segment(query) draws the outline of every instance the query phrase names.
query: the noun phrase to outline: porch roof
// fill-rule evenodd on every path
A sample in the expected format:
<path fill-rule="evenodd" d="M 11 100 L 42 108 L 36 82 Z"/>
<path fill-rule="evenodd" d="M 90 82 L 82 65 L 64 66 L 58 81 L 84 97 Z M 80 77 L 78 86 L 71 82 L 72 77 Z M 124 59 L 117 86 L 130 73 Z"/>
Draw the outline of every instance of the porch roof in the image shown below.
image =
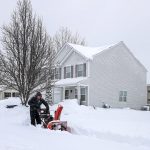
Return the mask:
<path fill-rule="evenodd" d="M 87 80 L 87 77 L 79 77 L 77 78 L 72 78 L 62 79 L 56 82 L 55 81 L 55 86 L 61 86 L 59 87 L 68 86 L 76 86 L 83 81 Z"/>

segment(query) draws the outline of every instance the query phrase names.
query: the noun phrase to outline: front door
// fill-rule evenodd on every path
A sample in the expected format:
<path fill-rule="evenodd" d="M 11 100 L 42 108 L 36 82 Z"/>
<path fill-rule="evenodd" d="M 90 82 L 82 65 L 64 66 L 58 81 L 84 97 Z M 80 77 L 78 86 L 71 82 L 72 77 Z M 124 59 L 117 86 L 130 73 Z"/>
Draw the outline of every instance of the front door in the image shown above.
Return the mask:
<path fill-rule="evenodd" d="M 65 90 L 65 99 L 69 99 L 69 97 L 70 93 L 69 90 Z"/>
<path fill-rule="evenodd" d="M 65 90 L 65 99 L 74 99 L 75 97 L 75 88 L 73 87 L 71 87 Z"/>

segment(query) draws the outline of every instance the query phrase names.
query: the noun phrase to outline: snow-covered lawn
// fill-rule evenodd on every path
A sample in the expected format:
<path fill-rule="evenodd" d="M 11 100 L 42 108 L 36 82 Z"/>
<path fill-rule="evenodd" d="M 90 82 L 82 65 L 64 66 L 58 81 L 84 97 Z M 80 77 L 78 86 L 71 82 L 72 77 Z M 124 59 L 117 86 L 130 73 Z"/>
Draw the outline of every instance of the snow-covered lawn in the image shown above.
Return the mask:
<path fill-rule="evenodd" d="M 47 129 L 43 129 L 39 126 L 35 127 L 30 125 L 29 108 L 21 106 L 19 99 L 11 98 L 7 100 L 0 101 L 0 150 L 42 150 L 46 149 L 47 150 L 51 149 L 60 150 L 84 150 L 82 149 L 91 150 L 141 150 L 150 150 L 150 111 L 138 111 L 127 109 L 105 109 L 99 108 L 93 109 L 93 107 L 79 106 L 75 100 L 70 101 L 66 101 L 61 103 L 64 107 L 61 118 L 61 120 L 67 120 L 68 124 L 72 130 L 72 134 L 66 132 L 56 131 L 52 131 Z M 4 107 L 9 104 L 17 104 L 20 105 L 10 110 Z M 56 109 L 56 105 L 50 108 L 52 112 Z"/>

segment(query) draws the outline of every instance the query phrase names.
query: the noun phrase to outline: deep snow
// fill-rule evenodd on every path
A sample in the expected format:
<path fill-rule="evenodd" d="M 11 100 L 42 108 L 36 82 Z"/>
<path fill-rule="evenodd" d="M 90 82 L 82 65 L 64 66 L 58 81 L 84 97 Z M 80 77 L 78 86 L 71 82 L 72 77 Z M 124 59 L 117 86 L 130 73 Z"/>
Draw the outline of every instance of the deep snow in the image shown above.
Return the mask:
<path fill-rule="evenodd" d="M 111 150 L 150 150 L 150 111 L 138 111 L 127 109 L 106 109 L 98 108 L 94 109 L 93 107 L 79 106 L 75 100 L 69 100 L 61 103 L 64 107 L 61 118 L 61 120 L 67 120 L 69 125 L 72 130 L 72 134 L 66 132 L 56 131 L 52 131 L 47 129 L 43 129 L 39 126 L 35 127 L 30 125 L 29 108 L 20 105 L 19 99 L 15 98 L 11 98 L 9 99 L 0 101 L 0 150 L 34 150 L 53 149 L 58 150 L 62 149 L 69 150 L 79 150 L 83 149 L 90 150 L 94 149 Z M 10 109 L 4 107 L 9 104 L 17 104 L 20 106 Z M 50 107 L 51 113 L 55 110 L 57 106 Z"/>

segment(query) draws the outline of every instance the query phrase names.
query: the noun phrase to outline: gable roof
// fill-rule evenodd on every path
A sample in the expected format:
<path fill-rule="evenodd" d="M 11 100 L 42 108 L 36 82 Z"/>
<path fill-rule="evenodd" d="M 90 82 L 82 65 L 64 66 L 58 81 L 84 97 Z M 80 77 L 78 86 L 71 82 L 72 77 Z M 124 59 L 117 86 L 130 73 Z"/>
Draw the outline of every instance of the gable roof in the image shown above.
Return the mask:
<path fill-rule="evenodd" d="M 89 59 L 92 59 L 94 55 L 95 55 L 103 51 L 104 50 L 108 49 L 114 46 L 119 44 L 120 42 L 116 44 L 107 45 L 99 47 L 89 47 L 75 44 L 69 43 L 67 43 L 67 44 L 79 53 L 83 55 L 85 57 Z"/>
<path fill-rule="evenodd" d="M 115 44 L 107 45 L 99 47 L 89 47 L 75 44 L 69 43 L 64 44 L 64 45 L 61 49 L 57 54 L 58 56 L 62 50 L 67 46 L 69 46 L 71 48 L 71 52 L 75 51 L 76 52 L 82 56 L 83 57 L 87 59 L 93 59 L 94 56 L 102 53 L 103 51 L 108 50 L 121 44 L 122 45 L 124 46 L 129 53 L 138 64 L 147 72 L 147 70 L 143 64 L 137 59 L 129 49 L 124 43 L 125 42 L 121 41 Z M 68 57 L 68 56 L 67 54 L 63 61 L 65 61 Z"/>

